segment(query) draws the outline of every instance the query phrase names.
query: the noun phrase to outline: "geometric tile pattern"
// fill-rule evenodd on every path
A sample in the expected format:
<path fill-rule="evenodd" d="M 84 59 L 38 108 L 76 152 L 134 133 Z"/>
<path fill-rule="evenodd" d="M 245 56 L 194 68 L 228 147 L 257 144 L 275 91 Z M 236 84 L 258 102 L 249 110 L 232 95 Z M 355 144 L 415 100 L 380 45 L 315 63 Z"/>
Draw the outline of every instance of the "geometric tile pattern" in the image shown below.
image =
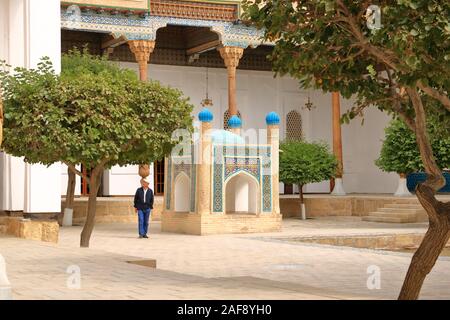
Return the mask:
<path fill-rule="evenodd" d="M 106 14 L 100 14 L 93 12 L 82 12 L 80 16 L 76 15 L 72 12 L 61 10 L 61 25 L 63 29 L 90 31 L 109 33 L 117 37 L 123 36 L 128 40 L 156 40 L 156 33 L 158 29 L 171 25 L 202 27 L 209 27 L 212 31 L 217 33 L 221 41 L 224 46 L 235 46 L 244 48 L 251 47 L 256 47 L 263 43 L 269 45 L 272 43 L 263 41 L 263 31 L 257 29 L 251 26 L 247 26 L 227 21 L 201 20 L 158 16 L 126 16 L 122 14 L 112 15 Z"/>
<path fill-rule="evenodd" d="M 256 179 L 261 195 L 262 212 L 272 212 L 271 158 L 271 146 L 237 146 L 231 147 L 220 145 L 214 146 L 213 155 L 214 164 L 213 169 L 213 178 L 212 185 L 213 189 L 212 196 L 213 212 L 221 214 L 224 210 L 224 202 L 225 184 L 228 178 L 241 171 L 248 173 Z"/>

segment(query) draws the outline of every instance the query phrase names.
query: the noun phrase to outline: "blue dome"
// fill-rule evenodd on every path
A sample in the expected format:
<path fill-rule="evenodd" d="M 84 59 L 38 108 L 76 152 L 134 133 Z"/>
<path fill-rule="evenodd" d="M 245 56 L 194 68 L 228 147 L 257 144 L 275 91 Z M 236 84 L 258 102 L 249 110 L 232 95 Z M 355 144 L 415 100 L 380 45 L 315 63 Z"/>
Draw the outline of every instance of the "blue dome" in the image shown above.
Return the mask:
<path fill-rule="evenodd" d="M 203 122 L 211 122 L 213 120 L 213 116 L 212 112 L 208 109 L 207 108 L 203 108 L 203 109 L 199 114 L 198 116 L 200 121 Z"/>
<path fill-rule="evenodd" d="M 279 115 L 275 112 L 270 112 L 266 117 L 266 124 L 269 125 L 278 125 L 280 123 L 280 119 Z"/>
<path fill-rule="evenodd" d="M 245 144 L 245 140 L 240 136 L 233 133 L 229 131 L 218 129 L 213 131 L 211 134 L 211 140 L 213 144 Z"/>
<path fill-rule="evenodd" d="M 229 119 L 228 123 L 228 127 L 231 128 L 240 128 L 242 124 L 241 120 L 238 116 L 234 115 Z"/>

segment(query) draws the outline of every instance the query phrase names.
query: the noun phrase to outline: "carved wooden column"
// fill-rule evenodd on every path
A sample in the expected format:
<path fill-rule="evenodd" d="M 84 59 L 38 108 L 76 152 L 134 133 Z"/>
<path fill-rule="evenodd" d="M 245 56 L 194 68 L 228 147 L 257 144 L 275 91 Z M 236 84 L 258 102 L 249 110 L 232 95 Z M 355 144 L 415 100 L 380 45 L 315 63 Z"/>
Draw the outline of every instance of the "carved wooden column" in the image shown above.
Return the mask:
<path fill-rule="evenodd" d="M 155 41 L 147 40 L 132 40 L 128 42 L 130 49 L 135 56 L 137 62 L 139 66 L 139 73 L 141 81 L 148 81 L 148 63 L 150 59 L 150 56 L 153 51 L 155 47 Z M 150 174 L 150 167 L 148 164 L 139 165 L 139 175 L 143 178 L 147 178 Z"/>
<path fill-rule="evenodd" d="M 148 77 L 148 63 L 150 59 L 150 56 L 153 51 L 155 47 L 155 41 L 147 40 L 133 40 L 128 42 L 128 46 L 129 44 L 130 49 L 135 56 L 136 60 L 139 65 L 140 76 L 140 80 L 147 81 Z"/>
<path fill-rule="evenodd" d="M 335 155 L 338 160 L 338 167 L 335 181 L 334 186 L 332 193 L 334 195 L 345 195 L 342 179 L 343 175 L 343 159 L 342 144 L 341 125 L 340 120 L 341 116 L 340 105 L 340 96 L 339 92 L 332 92 L 332 112 L 333 134 L 333 151 Z"/>
<path fill-rule="evenodd" d="M 239 61 L 243 54 L 244 49 L 240 47 L 223 47 L 219 49 L 219 51 L 222 57 L 227 68 L 228 74 L 228 101 L 229 111 L 230 117 L 238 114 L 236 99 L 236 69 L 239 63 Z"/>

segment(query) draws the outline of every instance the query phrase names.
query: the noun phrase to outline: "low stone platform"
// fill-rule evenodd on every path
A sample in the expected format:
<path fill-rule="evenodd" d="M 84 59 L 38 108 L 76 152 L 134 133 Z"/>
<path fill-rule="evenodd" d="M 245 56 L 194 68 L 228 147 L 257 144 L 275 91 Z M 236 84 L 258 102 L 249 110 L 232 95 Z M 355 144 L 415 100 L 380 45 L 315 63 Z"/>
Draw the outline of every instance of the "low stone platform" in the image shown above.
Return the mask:
<path fill-rule="evenodd" d="M 391 205 L 404 205 L 421 206 L 416 196 L 406 197 L 396 197 L 390 194 L 351 194 L 344 196 L 334 196 L 327 194 L 317 194 L 315 195 L 305 195 L 306 217 L 313 217 L 336 216 L 357 216 L 364 217 L 369 215 L 369 213 L 378 211 L 378 209 Z M 300 201 L 298 195 L 282 195 L 280 198 L 280 207 L 283 218 L 296 217 L 300 217 Z M 445 201 L 450 201 L 450 195 L 438 195 L 438 199 Z"/>
<path fill-rule="evenodd" d="M 197 235 L 225 234 L 244 233 L 280 232 L 282 228 L 282 216 L 279 214 L 262 214 L 258 215 L 252 214 L 207 214 L 203 215 L 191 213 L 167 212 L 163 212 L 161 222 L 161 231 L 166 232 L 179 233 Z"/>
<path fill-rule="evenodd" d="M 305 199 L 307 217 L 346 216 L 351 216 L 366 217 L 384 207 L 388 207 L 392 205 L 421 206 L 418 200 L 415 196 L 407 197 L 395 197 L 390 194 L 351 194 L 344 196 L 334 196 L 327 194 L 306 194 Z M 96 223 L 137 223 L 137 217 L 134 211 L 132 197 L 98 197 Z M 300 217 L 300 203 L 298 195 L 280 195 L 280 205 L 281 213 L 283 218 Z M 74 224 L 80 224 L 84 223 L 87 209 L 87 198 L 83 197 L 75 199 L 74 216 Z M 163 196 L 155 196 L 154 210 L 152 212 L 152 221 L 160 221 L 163 204 Z M 440 195 L 437 197 L 443 201 L 450 201 L 450 195 Z M 65 202 L 63 198 L 62 204 L 63 208 Z"/>
<path fill-rule="evenodd" d="M 97 200 L 96 223 L 137 223 L 138 219 L 133 206 L 133 197 L 99 197 Z M 88 198 L 86 197 L 75 198 L 74 206 L 73 219 L 73 224 L 84 224 L 87 214 Z M 163 202 L 163 197 L 155 196 L 154 209 L 152 212 L 152 221 L 160 221 Z M 65 208 L 65 199 L 62 200 L 62 208 Z"/>
<path fill-rule="evenodd" d="M 422 241 L 424 234 L 422 233 L 406 233 L 404 234 L 379 234 L 357 235 L 322 236 L 318 237 L 309 237 L 281 239 L 290 242 L 312 243 L 336 246 L 342 246 L 358 248 L 363 248 L 380 250 L 396 250 L 414 248 L 414 249 L 418 247 Z M 446 247 L 450 247 L 450 240 L 446 246 Z"/>
<path fill-rule="evenodd" d="M 54 220 L 35 220 L 25 219 L 18 217 L 1 217 L 0 226 L 0 233 L 20 238 L 31 240 L 37 240 L 39 241 L 56 243 L 58 242 L 59 234 L 59 224 Z"/>

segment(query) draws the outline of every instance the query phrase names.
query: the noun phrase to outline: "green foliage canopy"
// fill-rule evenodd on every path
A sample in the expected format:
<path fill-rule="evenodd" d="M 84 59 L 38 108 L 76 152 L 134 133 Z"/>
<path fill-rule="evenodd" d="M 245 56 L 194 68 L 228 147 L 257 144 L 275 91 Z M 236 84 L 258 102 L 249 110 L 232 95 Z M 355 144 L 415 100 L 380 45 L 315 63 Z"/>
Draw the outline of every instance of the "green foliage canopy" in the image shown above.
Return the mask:
<path fill-rule="evenodd" d="M 400 120 L 393 120 L 385 130 L 385 139 L 383 143 L 379 158 L 375 162 L 378 167 L 384 171 L 408 174 L 414 172 L 420 171 L 423 167 L 416 141 L 414 133 L 407 127 L 405 123 Z"/>
<path fill-rule="evenodd" d="M 0 80 L 3 88 L 5 111 L 4 149 L 9 153 L 16 156 L 24 156 L 27 162 L 49 165 L 58 161 L 74 164 L 82 163 L 88 168 L 93 168 L 99 165 L 106 166 L 148 163 L 164 158 L 178 141 L 173 141 L 171 135 L 174 130 L 184 128 L 191 131 L 192 122 L 191 113 L 193 107 L 179 90 L 165 87 L 154 81 L 146 82 L 139 81 L 133 71 L 121 69 L 116 65 L 101 58 L 78 52 L 73 52 L 63 57 L 63 71 L 61 77 L 55 74 L 48 59 L 44 59 L 35 70 L 16 69 L 14 74 L 2 72 Z"/>
<path fill-rule="evenodd" d="M 296 1 L 284 0 L 244 0 L 244 19 L 248 20 L 264 30 L 265 38 L 276 43 L 271 57 L 274 70 L 281 74 L 288 74 L 299 79 L 302 86 L 320 88 L 327 92 L 338 91 L 346 98 L 355 97 L 356 101 L 355 107 L 343 116 L 343 120 L 347 121 L 360 114 L 365 107 L 373 105 L 384 111 L 393 112 L 405 118 L 413 119 L 414 115 L 411 100 L 402 88 L 418 86 L 421 90 L 419 94 L 428 96 L 439 101 L 450 111 L 450 100 L 448 96 L 450 89 L 450 2 L 437 0 L 413 0 L 379 1 L 375 2 L 381 9 L 381 28 L 372 30 L 368 28 L 365 16 L 369 2 L 348 0 L 300 0 Z"/>
<path fill-rule="evenodd" d="M 337 167 L 337 159 L 329 150 L 328 146 L 324 143 L 310 143 L 302 141 L 287 141 L 280 144 L 280 170 L 279 175 L 282 182 L 289 184 L 297 184 L 301 186 L 310 183 L 320 182 L 334 177 Z"/>
<path fill-rule="evenodd" d="M 378 167 L 384 171 L 408 174 L 411 173 L 421 171 L 424 169 L 417 144 L 415 135 L 403 121 L 397 119 L 392 121 L 385 130 L 385 136 L 379 158 L 375 162 Z M 450 168 L 450 137 L 448 131 L 445 136 L 441 126 L 437 126 L 436 121 L 429 121 L 428 129 L 428 133 L 430 137 L 433 150 L 438 165 L 441 169 Z M 429 116 L 430 120 L 435 118 L 435 116 Z"/>

